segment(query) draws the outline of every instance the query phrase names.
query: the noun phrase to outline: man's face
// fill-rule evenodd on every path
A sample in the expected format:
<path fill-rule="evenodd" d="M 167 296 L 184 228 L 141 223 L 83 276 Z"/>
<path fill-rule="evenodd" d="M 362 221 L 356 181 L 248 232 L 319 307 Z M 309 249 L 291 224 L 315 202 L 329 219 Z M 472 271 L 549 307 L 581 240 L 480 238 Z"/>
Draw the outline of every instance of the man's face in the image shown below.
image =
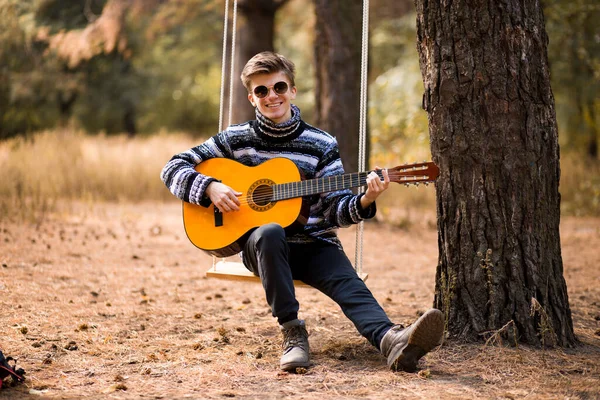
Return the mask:
<path fill-rule="evenodd" d="M 296 88 L 292 87 L 285 73 L 280 72 L 269 74 L 258 74 L 251 77 L 251 91 L 247 96 L 252 105 L 258 108 L 262 115 L 276 123 L 281 123 L 285 122 L 291 118 L 291 100 L 295 99 L 296 95 Z M 268 90 L 267 96 L 260 98 L 261 92 L 264 93 L 265 86 Z M 284 81 L 288 89 L 284 92 L 281 90 L 284 85 L 280 83 Z"/>

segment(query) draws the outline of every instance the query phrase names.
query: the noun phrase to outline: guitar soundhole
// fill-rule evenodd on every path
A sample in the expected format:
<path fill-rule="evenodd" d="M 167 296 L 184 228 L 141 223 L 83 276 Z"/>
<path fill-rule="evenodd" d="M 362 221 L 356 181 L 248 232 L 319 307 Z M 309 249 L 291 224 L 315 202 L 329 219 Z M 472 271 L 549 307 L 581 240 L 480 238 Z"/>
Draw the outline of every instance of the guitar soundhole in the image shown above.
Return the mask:
<path fill-rule="evenodd" d="M 273 181 L 266 179 L 262 179 L 255 182 L 250 188 L 249 192 L 250 196 L 249 206 L 255 211 L 265 211 L 273 207 L 275 203 L 272 201 L 273 197 L 273 190 L 272 186 L 275 184 Z"/>
<path fill-rule="evenodd" d="M 252 196 L 253 202 L 257 205 L 262 207 L 268 205 L 271 201 L 273 194 L 272 188 L 263 184 L 262 186 L 257 187 Z"/>

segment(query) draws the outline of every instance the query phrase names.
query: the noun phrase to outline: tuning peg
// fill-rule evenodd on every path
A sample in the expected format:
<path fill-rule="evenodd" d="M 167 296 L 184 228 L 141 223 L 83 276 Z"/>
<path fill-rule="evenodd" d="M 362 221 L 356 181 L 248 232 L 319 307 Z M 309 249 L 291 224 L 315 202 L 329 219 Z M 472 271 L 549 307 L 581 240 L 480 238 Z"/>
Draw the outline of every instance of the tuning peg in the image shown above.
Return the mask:
<path fill-rule="evenodd" d="M 418 188 L 419 184 L 419 182 L 416 182 L 414 183 L 417 188 Z"/>
<path fill-rule="evenodd" d="M 408 182 L 404 184 L 407 188 L 408 187 L 410 186 L 410 182 L 409 184 Z"/>
<path fill-rule="evenodd" d="M 426 186 L 429 186 L 429 182 L 424 182 L 425 187 Z"/>

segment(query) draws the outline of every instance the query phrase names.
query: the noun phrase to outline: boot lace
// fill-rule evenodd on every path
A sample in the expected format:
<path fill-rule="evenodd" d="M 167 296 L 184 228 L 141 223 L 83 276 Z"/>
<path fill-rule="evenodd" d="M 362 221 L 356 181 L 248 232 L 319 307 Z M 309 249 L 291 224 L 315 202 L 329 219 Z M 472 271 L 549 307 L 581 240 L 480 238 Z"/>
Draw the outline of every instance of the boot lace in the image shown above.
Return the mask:
<path fill-rule="evenodd" d="M 295 347 L 299 347 L 305 351 L 307 351 L 308 339 L 308 334 L 304 326 L 294 326 L 284 331 L 284 340 L 282 346 L 283 350 L 288 350 Z"/>

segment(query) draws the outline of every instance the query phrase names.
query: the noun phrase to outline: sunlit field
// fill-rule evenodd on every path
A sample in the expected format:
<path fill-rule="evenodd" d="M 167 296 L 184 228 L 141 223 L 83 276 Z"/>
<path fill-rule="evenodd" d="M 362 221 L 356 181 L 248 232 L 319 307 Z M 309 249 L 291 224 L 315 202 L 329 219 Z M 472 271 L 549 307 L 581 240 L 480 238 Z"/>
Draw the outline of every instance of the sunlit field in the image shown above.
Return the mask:
<path fill-rule="evenodd" d="M 32 136 L 0 142 L 0 213 L 3 218 L 13 218 L 40 219 L 47 212 L 74 201 L 79 203 L 161 201 L 173 200 L 172 196 L 159 179 L 160 170 L 172 155 L 200 143 L 202 139 L 179 133 L 165 133 L 129 138 L 125 135 L 89 135 L 73 130 L 44 131 Z M 561 160 L 561 189 L 563 215 L 590 216 L 600 216 L 600 164 L 564 153 Z M 435 190 L 432 186 L 415 188 L 393 184 L 391 189 L 379 200 L 379 218 L 400 227 L 410 224 L 417 212 L 435 210 Z M 371 157 L 376 164 L 386 167 L 406 161 L 423 159 L 427 149 L 414 149 L 401 160 L 390 160 L 386 155 L 374 153 Z"/>
<path fill-rule="evenodd" d="M 58 202 L 73 200 L 90 203 L 103 201 L 132 202 L 151 200 L 166 200 L 172 197 L 159 178 L 160 170 L 173 154 L 191 147 L 198 141 L 182 134 L 159 134 L 147 137 L 129 138 L 124 135 L 112 136 L 90 136 L 73 130 L 43 132 L 26 139 L 20 138 L 0 143 L 0 209 L 3 216 L 38 218 L 46 211 L 54 209 Z"/>

